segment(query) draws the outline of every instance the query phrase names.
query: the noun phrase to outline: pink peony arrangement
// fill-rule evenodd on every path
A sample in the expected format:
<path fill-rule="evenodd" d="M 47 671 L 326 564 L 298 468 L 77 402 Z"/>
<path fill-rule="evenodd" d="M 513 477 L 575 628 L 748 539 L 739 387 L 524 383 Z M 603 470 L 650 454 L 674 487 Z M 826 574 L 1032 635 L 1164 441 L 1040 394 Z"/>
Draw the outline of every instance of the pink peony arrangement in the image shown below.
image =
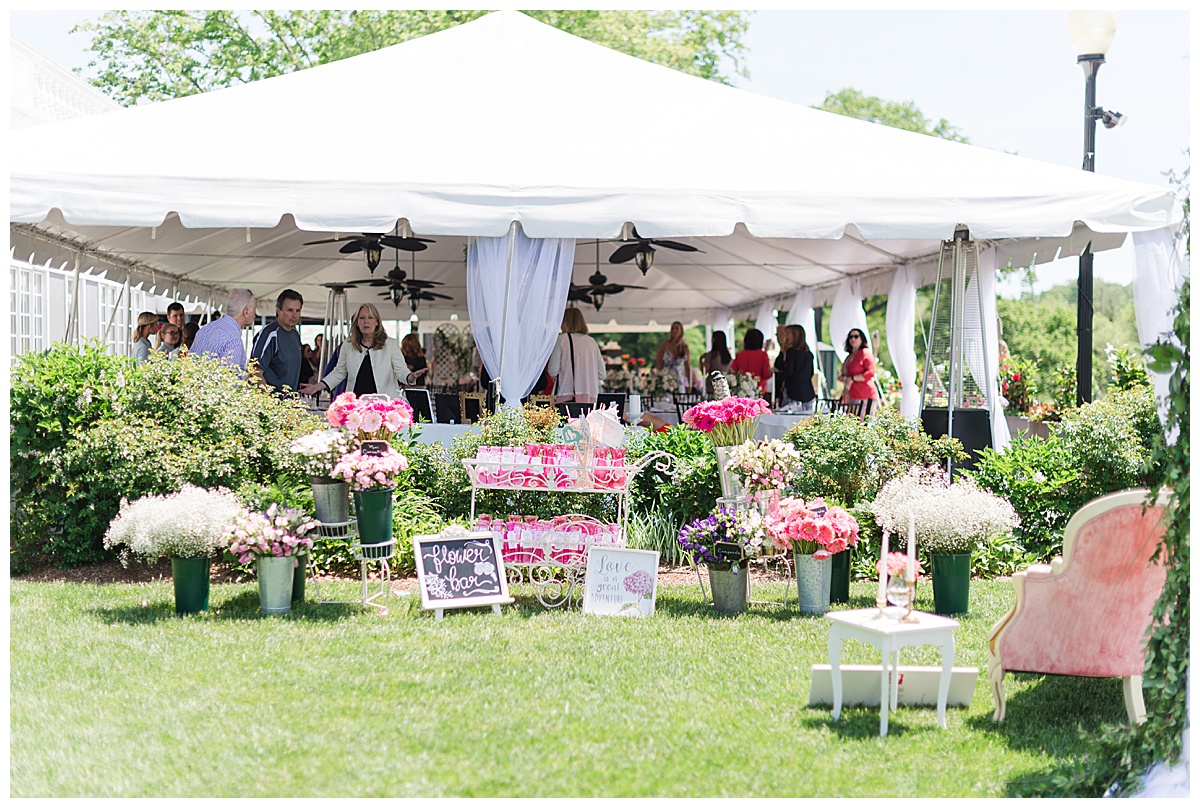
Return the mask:
<path fill-rule="evenodd" d="M 383 396 L 358 398 L 353 392 L 346 392 L 336 397 L 327 410 L 327 419 L 333 426 L 342 427 L 356 433 L 359 440 L 387 440 L 390 435 L 410 426 L 414 420 L 414 413 L 409 404 L 402 399 L 391 399 Z"/>
<path fill-rule="evenodd" d="M 792 549 L 798 554 L 809 554 L 821 559 L 856 545 L 859 539 L 859 525 L 851 514 L 838 506 L 826 507 L 822 499 L 815 499 L 806 504 L 801 498 L 787 497 L 780 500 L 777 507 L 765 518 L 766 531 L 776 548 L 783 550 Z"/>
<path fill-rule="evenodd" d="M 892 552 L 887 554 L 887 576 L 903 578 L 907 571 L 907 557 L 905 553 L 897 552 Z M 921 562 L 918 558 L 915 562 L 915 572 L 918 577 L 922 570 Z M 876 571 L 879 572 L 883 570 L 883 559 L 876 562 Z"/>
<path fill-rule="evenodd" d="M 734 446 L 750 440 L 753 436 L 758 417 L 771 412 L 769 405 L 762 399 L 756 398 L 729 397 L 724 399 L 703 401 L 687 410 L 683 415 L 683 421 L 686 425 L 707 433 L 714 446 Z"/>
<path fill-rule="evenodd" d="M 388 446 L 388 451 L 381 455 L 365 455 L 358 449 L 343 456 L 331 472 L 331 477 L 348 482 L 353 490 L 358 491 L 384 490 L 394 488 L 395 477 L 399 472 L 408 468 L 408 462 L 404 455 Z"/>

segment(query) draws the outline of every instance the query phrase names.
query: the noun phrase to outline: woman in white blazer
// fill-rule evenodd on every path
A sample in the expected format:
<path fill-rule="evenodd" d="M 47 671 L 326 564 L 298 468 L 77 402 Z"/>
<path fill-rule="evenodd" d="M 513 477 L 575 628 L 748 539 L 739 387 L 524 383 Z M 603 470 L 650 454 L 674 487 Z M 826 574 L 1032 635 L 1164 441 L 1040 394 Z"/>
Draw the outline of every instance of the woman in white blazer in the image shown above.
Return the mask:
<path fill-rule="evenodd" d="M 320 381 L 299 387 L 299 392 L 305 395 L 315 395 L 324 390 L 332 390 L 345 378 L 348 390 L 360 396 L 370 393 L 382 393 L 394 398 L 401 398 L 400 379 L 411 386 L 426 370 L 410 373 L 398 341 L 389 338 L 383 326 L 378 309 L 373 304 L 363 304 L 358 310 L 351 327 L 349 337 L 342 345 L 337 366 Z"/>

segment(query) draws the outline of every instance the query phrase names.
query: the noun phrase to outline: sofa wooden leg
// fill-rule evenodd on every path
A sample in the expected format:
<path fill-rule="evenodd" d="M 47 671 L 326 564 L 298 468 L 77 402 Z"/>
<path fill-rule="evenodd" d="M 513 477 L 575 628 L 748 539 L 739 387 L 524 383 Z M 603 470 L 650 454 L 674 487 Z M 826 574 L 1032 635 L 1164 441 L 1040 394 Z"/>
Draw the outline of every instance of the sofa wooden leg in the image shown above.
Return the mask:
<path fill-rule="evenodd" d="M 992 717 L 994 721 L 999 722 L 1004 720 L 1006 706 L 1003 685 L 1004 670 L 997 665 L 989 666 L 989 677 L 993 698 L 996 706 Z"/>
<path fill-rule="evenodd" d="M 1131 724 L 1139 725 L 1145 722 L 1146 714 L 1142 689 L 1142 677 L 1138 675 L 1123 678 L 1123 692 L 1127 716 Z"/>

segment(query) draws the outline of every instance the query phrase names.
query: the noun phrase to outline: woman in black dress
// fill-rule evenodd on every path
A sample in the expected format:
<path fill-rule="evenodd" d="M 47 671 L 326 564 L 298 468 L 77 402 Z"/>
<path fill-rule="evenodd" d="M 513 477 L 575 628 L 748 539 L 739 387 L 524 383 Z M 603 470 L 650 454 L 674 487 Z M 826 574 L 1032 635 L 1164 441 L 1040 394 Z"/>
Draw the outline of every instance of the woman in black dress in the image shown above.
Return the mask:
<path fill-rule="evenodd" d="M 807 346 L 805 330 L 800 325 L 788 325 L 783 328 L 783 347 L 776 359 L 775 366 L 777 373 L 777 390 L 779 390 L 782 404 L 793 402 L 801 403 L 805 411 L 810 409 L 816 397 L 815 389 L 813 384 L 814 366 L 813 354 Z"/>

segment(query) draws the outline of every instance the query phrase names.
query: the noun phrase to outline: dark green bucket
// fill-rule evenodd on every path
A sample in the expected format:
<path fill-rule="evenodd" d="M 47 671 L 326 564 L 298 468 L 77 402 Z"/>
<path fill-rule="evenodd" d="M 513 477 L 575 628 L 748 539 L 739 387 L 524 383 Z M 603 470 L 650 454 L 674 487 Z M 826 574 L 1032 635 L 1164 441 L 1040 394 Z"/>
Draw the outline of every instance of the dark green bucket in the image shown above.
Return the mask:
<path fill-rule="evenodd" d="M 934 611 L 938 614 L 947 615 L 967 613 L 969 606 L 969 589 L 971 565 L 971 553 L 964 554 L 932 554 L 932 582 L 934 597 Z"/>
<path fill-rule="evenodd" d="M 370 550 L 369 545 L 392 541 L 393 535 L 392 507 L 393 499 L 393 489 L 371 491 L 354 491 L 354 502 L 360 542 L 363 547 L 363 556 L 369 558 L 387 557 L 390 553 L 387 549 Z"/>
<path fill-rule="evenodd" d="M 192 614 L 207 610 L 209 606 L 210 580 L 210 567 L 211 559 L 207 557 L 197 558 L 173 558 L 171 560 L 176 613 L 179 615 Z"/>
<path fill-rule="evenodd" d="M 851 549 L 845 550 L 831 555 L 831 574 L 830 603 L 849 603 L 849 596 L 851 561 Z"/>
<path fill-rule="evenodd" d="M 303 602 L 305 593 L 306 570 L 308 557 L 307 554 L 296 556 L 297 565 L 293 574 L 292 599 L 292 603 Z"/>

